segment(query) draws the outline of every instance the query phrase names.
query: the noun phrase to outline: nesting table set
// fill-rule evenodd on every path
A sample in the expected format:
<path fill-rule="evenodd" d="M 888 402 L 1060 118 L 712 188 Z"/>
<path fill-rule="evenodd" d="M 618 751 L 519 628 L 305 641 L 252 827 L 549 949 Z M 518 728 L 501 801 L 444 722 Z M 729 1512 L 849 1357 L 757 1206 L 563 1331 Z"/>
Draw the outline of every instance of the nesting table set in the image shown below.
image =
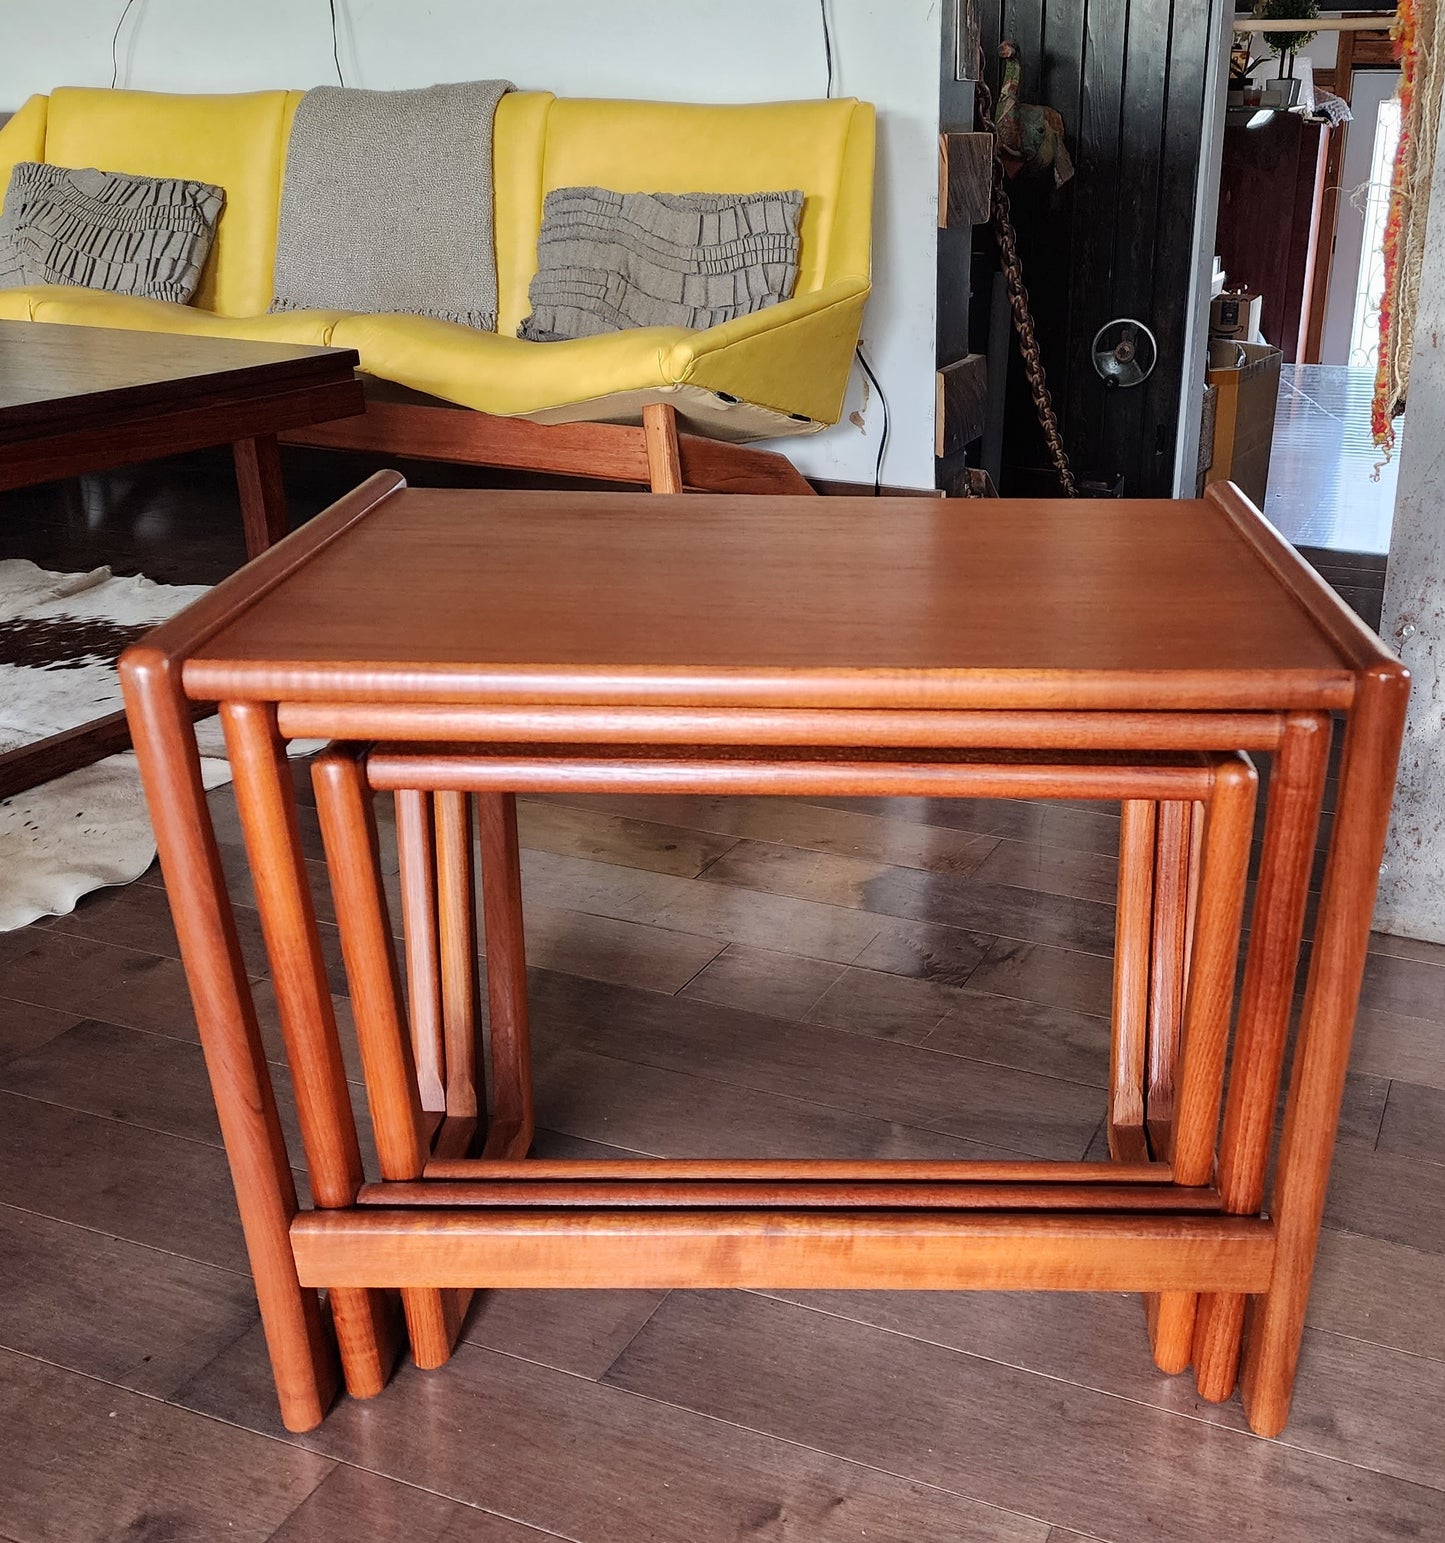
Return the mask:
<path fill-rule="evenodd" d="M 321 1421 L 342 1380 L 355 1397 L 379 1393 L 405 1340 L 422 1367 L 446 1361 L 475 1287 L 770 1287 L 1107 1290 L 1144 1293 L 1155 1361 L 1223 1400 L 1240 1380 L 1250 1426 L 1275 1435 L 1288 1413 L 1404 719 L 1406 671 L 1227 484 L 1197 502 L 830 499 L 414 490 L 383 472 L 249 565 L 122 657 L 123 685 L 242 1219 L 284 1421 L 298 1431 Z M 1061 798 L 1119 803 L 1122 812 L 1108 1113 L 1110 1161 L 543 1160 L 528 1157 L 534 1131 L 515 795 L 551 792 Z M 300 1208 L 199 773 L 191 718 L 218 703 L 286 1042 L 312 1203 Z M 284 747 L 296 737 L 330 742 L 312 766 L 316 803 L 360 1050 L 379 1171 L 364 1172 Z M 1266 1186 L 1330 746 L 1342 734 L 1338 788 L 1272 1188 Z M 394 798 L 402 916 L 389 916 L 374 808 Z M 1270 757 L 1249 933 L 1242 927 L 1260 781 L 1250 754 Z M 487 1011 L 477 966 L 485 937 Z"/>

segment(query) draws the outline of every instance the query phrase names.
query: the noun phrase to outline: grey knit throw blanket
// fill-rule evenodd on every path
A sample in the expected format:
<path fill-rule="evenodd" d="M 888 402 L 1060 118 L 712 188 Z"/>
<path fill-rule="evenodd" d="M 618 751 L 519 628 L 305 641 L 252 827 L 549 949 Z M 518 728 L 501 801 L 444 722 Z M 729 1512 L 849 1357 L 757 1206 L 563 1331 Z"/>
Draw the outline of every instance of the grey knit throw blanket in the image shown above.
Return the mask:
<path fill-rule="evenodd" d="M 513 85 L 494 79 L 391 92 L 332 87 L 310 89 L 298 105 L 288 146 L 276 251 L 272 311 L 300 309 L 414 313 L 495 331 L 497 307 L 492 170 L 493 121 L 498 103 Z"/>

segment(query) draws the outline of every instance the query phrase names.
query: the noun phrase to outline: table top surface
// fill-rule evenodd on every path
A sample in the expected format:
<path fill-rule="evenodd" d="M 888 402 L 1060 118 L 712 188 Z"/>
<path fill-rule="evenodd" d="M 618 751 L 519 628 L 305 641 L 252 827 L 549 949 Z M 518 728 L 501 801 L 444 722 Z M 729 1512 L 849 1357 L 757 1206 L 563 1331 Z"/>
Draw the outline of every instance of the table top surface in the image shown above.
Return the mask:
<path fill-rule="evenodd" d="M 268 393 L 349 375 L 358 361 L 355 351 L 180 334 L 0 320 L 0 439 L 20 437 L 150 406 L 166 408 L 195 399 L 197 392 L 224 390 L 227 394 Z"/>
<path fill-rule="evenodd" d="M 957 501 L 383 489 L 380 476 L 218 588 L 193 617 L 152 636 L 183 665 L 189 695 L 277 700 L 891 707 L 1243 708 L 1347 705 L 1360 670 L 1397 667 L 1391 656 L 1233 490 L 1202 501 Z"/>

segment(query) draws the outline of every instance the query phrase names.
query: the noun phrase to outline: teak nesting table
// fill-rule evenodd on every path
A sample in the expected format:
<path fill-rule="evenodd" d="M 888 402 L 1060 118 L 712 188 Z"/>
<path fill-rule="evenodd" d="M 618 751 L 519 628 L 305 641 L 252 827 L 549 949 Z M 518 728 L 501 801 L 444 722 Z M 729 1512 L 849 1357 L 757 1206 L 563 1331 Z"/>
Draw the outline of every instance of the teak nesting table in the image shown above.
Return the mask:
<path fill-rule="evenodd" d="M 419 1365 L 443 1363 L 474 1287 L 735 1286 L 1082 1289 L 1144 1292 L 1155 1359 L 1221 1400 L 1240 1377 L 1250 1425 L 1274 1435 L 1288 1413 L 1404 717 L 1407 673 L 1229 485 L 1198 501 L 969 502 L 410 490 L 381 473 L 126 653 L 120 670 L 242 1218 L 284 1420 L 298 1431 L 321 1421 L 342 1377 L 355 1396 L 381 1391 L 405 1332 Z M 527 1158 L 533 1127 L 515 794 L 555 790 L 1094 798 L 1122 804 L 1112 1052 L 1107 1083 L 1111 1162 L 545 1161 Z M 191 723 L 194 703 L 219 703 L 292 1073 L 313 1207 L 300 1210 L 202 788 Z M 297 736 L 332 741 L 313 767 L 317 806 L 355 1019 L 380 1172 L 363 1171 L 283 748 Z M 1272 1194 L 1265 1180 L 1330 745 L 1336 722 L 1344 733 L 1338 791 Z M 395 944 L 382 883 L 373 800 L 395 796 L 403 939 Z M 1242 980 L 1234 989 L 1257 786 L 1249 751 L 1270 755 L 1263 837 Z M 474 867 L 479 850 L 490 1014 L 482 1033 Z"/>

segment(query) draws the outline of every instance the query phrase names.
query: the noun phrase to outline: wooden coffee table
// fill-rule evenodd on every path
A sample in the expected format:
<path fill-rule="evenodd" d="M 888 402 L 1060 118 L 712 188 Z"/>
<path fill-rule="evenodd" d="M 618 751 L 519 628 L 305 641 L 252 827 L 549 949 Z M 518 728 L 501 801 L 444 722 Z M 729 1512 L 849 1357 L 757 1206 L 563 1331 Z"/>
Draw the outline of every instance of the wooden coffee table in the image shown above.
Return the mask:
<path fill-rule="evenodd" d="M 194 336 L 0 320 L 0 492 L 225 444 L 233 447 L 247 555 L 253 558 L 287 533 L 287 510 L 276 436 L 279 432 L 363 412 L 356 352 Z M 93 762 L 129 743 L 123 714 L 114 714 L 0 757 L 0 798 Z"/>
<path fill-rule="evenodd" d="M 933 501 L 415 491 L 383 472 L 126 653 L 120 671 L 247 1241 L 284 1421 L 299 1430 L 322 1420 L 342 1372 L 353 1395 L 379 1393 L 398 1350 L 397 1291 L 419 1365 L 446 1359 L 470 1287 L 665 1286 L 1125 1290 L 1148 1294 L 1155 1359 L 1221 1400 L 1241 1377 L 1249 1424 L 1275 1435 L 1288 1414 L 1404 719 L 1407 672 L 1229 485 L 1198 501 Z M 715 1161 L 543 1162 L 528 1156 L 532 1115 L 514 794 L 554 790 L 1077 796 L 1123 800 L 1108 1163 Z M 190 715 L 219 702 L 290 1065 L 314 1208 L 300 1209 L 200 775 Z M 284 747 L 291 737 L 332 739 L 313 776 L 377 1147 L 379 1177 L 363 1170 Z M 1266 1178 L 1329 749 L 1336 722 L 1344 738 L 1338 792 L 1272 1193 Z M 1238 995 L 1235 953 L 1256 790 L 1244 751 L 1272 757 L 1252 923 Z M 399 954 L 386 908 L 373 808 L 378 789 L 395 796 L 405 937 Z M 472 818 L 480 825 L 493 1085 L 480 1077 Z M 1184 996 L 1183 1031 L 1154 1035 L 1153 997 Z"/>

